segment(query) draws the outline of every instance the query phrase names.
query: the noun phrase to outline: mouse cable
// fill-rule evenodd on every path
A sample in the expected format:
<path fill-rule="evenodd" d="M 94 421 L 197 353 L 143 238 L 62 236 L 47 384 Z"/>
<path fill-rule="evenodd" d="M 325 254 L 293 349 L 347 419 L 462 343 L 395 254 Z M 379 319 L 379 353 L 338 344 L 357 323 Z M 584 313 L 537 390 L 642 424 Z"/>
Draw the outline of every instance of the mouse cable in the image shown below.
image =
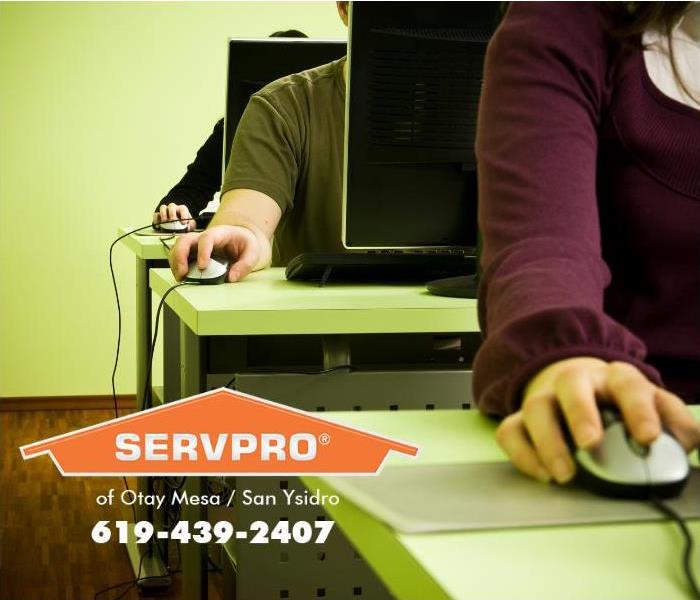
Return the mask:
<path fill-rule="evenodd" d="M 156 342 L 157 342 L 161 311 L 167 297 L 171 292 L 180 287 L 191 284 L 188 282 L 178 282 L 166 290 L 159 302 L 155 317 L 155 323 L 153 336 L 147 360 L 147 368 L 144 385 L 143 396 L 143 405 L 140 410 L 150 409 L 152 406 L 152 396 L 151 375 Z M 185 484 L 186 478 L 182 477 L 181 482 L 176 489 L 180 489 Z M 136 523 L 136 515 L 134 506 L 132 503 L 132 510 L 134 514 L 134 523 Z M 160 545 L 156 543 L 157 548 L 161 553 Z M 124 481 L 128 490 L 128 485 L 124 476 Z"/>
<path fill-rule="evenodd" d="M 109 248 L 109 264 L 111 277 L 116 301 L 118 321 L 117 341 L 115 359 L 111 376 L 111 387 L 113 403 L 114 417 L 119 418 L 118 406 L 116 392 L 116 382 L 115 382 L 120 352 L 121 340 L 122 320 L 121 307 L 113 264 L 113 250 L 116 244 L 124 238 L 134 232 L 132 231 L 128 233 L 121 235 L 113 241 Z M 122 481 L 126 490 L 131 491 L 128 482 L 124 475 Z M 137 520 L 135 508 L 132 504 L 132 513 L 135 524 Z M 150 225 L 139 228 L 133 231 L 138 231 L 149 228 Z"/>
<path fill-rule="evenodd" d="M 321 375 L 341 370 L 353 371 L 356 369 L 350 364 L 345 364 L 313 371 L 307 371 L 295 369 L 266 368 L 248 369 L 235 374 L 223 387 L 235 389 L 235 383 L 238 375 L 271 374 L 288 375 Z"/>
<path fill-rule="evenodd" d="M 684 544 L 682 560 L 682 566 L 688 584 L 695 600 L 700 600 L 700 589 L 697 582 L 692 568 L 691 561 L 694 543 L 693 538 L 683 517 L 666 503 L 652 495 L 649 499 L 652 506 L 664 515 L 677 524 L 684 539 Z"/>
<path fill-rule="evenodd" d="M 111 386 L 114 414 L 115 418 L 119 418 L 118 406 L 116 392 L 116 374 L 118 367 L 121 343 L 122 319 L 120 300 L 113 263 L 113 250 L 116 244 L 123 239 L 136 232 L 151 228 L 152 224 L 137 228 L 119 236 L 112 242 L 109 248 L 109 264 L 111 277 L 116 301 L 118 321 L 117 341 L 115 359 L 111 376 Z M 125 489 L 130 490 L 126 477 L 122 477 Z M 134 524 L 136 521 L 136 512 L 133 504 L 132 509 Z"/>
<path fill-rule="evenodd" d="M 142 579 L 140 578 L 143 566 L 143 562 L 146 556 L 145 551 L 141 556 L 137 573 L 136 578 L 112 585 L 96 592 L 93 600 L 97 600 L 100 596 L 109 592 L 112 590 L 126 586 L 129 586 L 118 596 L 113 600 L 120 600 Z"/>
<path fill-rule="evenodd" d="M 192 285 L 188 282 L 178 282 L 167 289 L 161 298 L 156 313 L 153 337 L 151 343 L 147 360 L 147 369 L 144 384 L 143 397 L 143 405 L 140 410 L 145 410 L 152 407 L 152 394 L 151 377 L 155 347 L 157 341 L 160 319 L 160 315 L 168 295 L 177 288 L 187 285 Z M 138 578 L 125 590 L 124 595 L 142 580 Z M 156 547 L 163 558 L 160 544 L 156 543 Z M 117 600 L 124 596 L 119 596 L 113 600 Z M 132 508 L 135 516 L 135 509 L 132 504 Z M 184 477 L 181 485 L 184 485 Z M 137 519 L 134 515 L 134 523 Z"/>
<path fill-rule="evenodd" d="M 96 600 L 101 596 L 113 590 L 127 586 L 125 590 L 120 595 L 115 597 L 113 600 L 119 600 L 125 597 L 128 593 L 130 591 L 141 582 L 153 579 L 162 579 L 164 575 L 147 576 L 141 577 L 141 572 L 143 567 L 143 563 L 146 553 L 142 553 L 139 563 L 139 567 L 137 577 L 103 588 L 95 593 L 93 599 Z M 172 576 L 181 573 L 181 569 L 167 569 L 168 575 Z"/>
<path fill-rule="evenodd" d="M 116 393 L 115 379 L 117 370 L 120 353 L 121 339 L 122 319 L 120 302 L 116 279 L 113 264 L 113 249 L 118 242 L 136 232 L 152 228 L 152 222 L 151 224 L 133 229 L 128 232 L 117 237 L 111 244 L 109 248 L 109 261 L 110 271 L 115 297 L 117 308 L 118 323 L 117 342 L 114 365 L 112 370 L 111 383 L 115 418 L 119 417 Z M 167 221 L 168 222 L 175 222 L 179 220 Z M 191 219 L 183 219 L 186 220 L 193 220 Z"/>
<path fill-rule="evenodd" d="M 152 388 L 150 384 L 155 348 L 158 335 L 160 315 L 166 299 L 169 294 L 176 289 L 188 285 L 192 285 L 192 282 L 183 281 L 173 285 L 165 291 L 160 301 L 156 312 L 155 321 L 154 332 L 147 361 L 147 368 L 143 393 L 144 402 L 143 409 L 148 409 L 152 408 Z"/>
<path fill-rule="evenodd" d="M 173 235 L 166 237 L 158 237 L 158 238 L 160 242 L 166 250 L 169 253 L 173 246 L 167 244 L 167 240 L 171 240 L 175 238 L 175 237 L 176 236 Z"/>

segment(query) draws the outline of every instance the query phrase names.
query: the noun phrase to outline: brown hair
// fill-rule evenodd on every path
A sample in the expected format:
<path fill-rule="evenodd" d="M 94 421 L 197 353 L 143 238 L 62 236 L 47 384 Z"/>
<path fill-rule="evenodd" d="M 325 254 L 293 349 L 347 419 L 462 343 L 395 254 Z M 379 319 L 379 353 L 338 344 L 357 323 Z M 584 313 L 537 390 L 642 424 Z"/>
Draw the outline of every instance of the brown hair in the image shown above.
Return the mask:
<path fill-rule="evenodd" d="M 608 9 L 612 11 L 616 25 L 611 32 L 614 38 L 623 46 L 643 48 L 642 35 L 646 30 L 657 30 L 668 38 L 669 57 L 674 76 L 684 93 L 696 101 L 700 101 L 688 87 L 680 76 L 675 58 L 674 49 L 671 37 L 672 32 L 692 3 L 690 2 L 668 1 L 670 2 L 606 2 Z"/>
<path fill-rule="evenodd" d="M 613 35 L 621 42 L 632 45 L 641 46 L 641 36 L 647 29 L 655 29 L 669 36 L 692 2 L 682 2 L 672 1 L 670 2 L 607 2 L 608 7 L 612 10 L 618 25 L 613 31 Z"/>

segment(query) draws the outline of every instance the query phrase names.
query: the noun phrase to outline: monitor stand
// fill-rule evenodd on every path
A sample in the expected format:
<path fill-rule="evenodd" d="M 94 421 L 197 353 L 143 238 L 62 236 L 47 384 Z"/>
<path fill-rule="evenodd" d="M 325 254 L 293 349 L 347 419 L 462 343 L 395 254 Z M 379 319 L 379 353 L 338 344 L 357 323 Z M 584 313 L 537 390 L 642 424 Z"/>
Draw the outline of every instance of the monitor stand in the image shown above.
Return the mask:
<path fill-rule="evenodd" d="M 479 282 L 478 275 L 470 276 L 458 276 L 434 280 L 427 283 L 426 287 L 431 294 L 442 296 L 468 298 L 476 299 L 478 296 L 478 288 Z"/>
<path fill-rule="evenodd" d="M 417 283 L 422 284 L 437 278 L 452 277 L 468 273 L 474 273 L 476 269 L 476 257 L 461 253 L 396 252 L 375 252 L 353 251 L 342 253 L 304 253 L 293 258 L 287 265 L 285 273 L 288 280 L 309 281 L 318 281 L 321 287 L 329 282 L 384 283 Z"/>

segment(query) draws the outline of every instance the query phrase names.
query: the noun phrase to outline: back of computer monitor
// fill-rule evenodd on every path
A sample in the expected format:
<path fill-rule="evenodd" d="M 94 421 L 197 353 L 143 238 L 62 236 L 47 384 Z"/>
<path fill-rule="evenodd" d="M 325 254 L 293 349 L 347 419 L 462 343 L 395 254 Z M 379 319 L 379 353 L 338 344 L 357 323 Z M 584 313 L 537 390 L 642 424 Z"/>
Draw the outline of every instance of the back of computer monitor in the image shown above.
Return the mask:
<path fill-rule="evenodd" d="M 498 22 L 501 8 L 498 2 L 355 2 L 351 4 L 349 55 L 349 86 L 346 110 L 346 158 L 344 176 L 343 221 L 343 244 L 352 249 L 456 249 L 473 253 L 477 244 L 475 133 L 486 45 Z"/>
<path fill-rule="evenodd" d="M 346 42 L 337 40 L 318 40 L 303 38 L 283 38 L 278 37 L 257 39 L 229 39 L 229 53 L 223 163 L 222 167 L 224 171 L 229 159 L 232 141 L 238 124 L 251 95 L 269 83 L 287 75 L 303 71 L 338 59 L 346 54 Z"/>

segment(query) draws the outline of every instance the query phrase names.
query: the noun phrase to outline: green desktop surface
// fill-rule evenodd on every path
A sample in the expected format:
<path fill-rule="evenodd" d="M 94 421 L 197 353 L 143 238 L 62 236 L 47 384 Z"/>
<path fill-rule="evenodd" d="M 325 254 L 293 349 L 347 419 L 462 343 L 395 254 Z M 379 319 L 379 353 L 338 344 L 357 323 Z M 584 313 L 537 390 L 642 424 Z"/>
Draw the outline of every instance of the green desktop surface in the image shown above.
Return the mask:
<path fill-rule="evenodd" d="M 168 234 L 158 235 L 146 235 L 153 232 L 151 229 L 147 229 L 142 232 L 137 232 L 123 238 L 122 243 L 133 252 L 136 257 L 143 260 L 150 260 L 167 259 L 167 251 L 163 245 L 162 241 L 164 241 L 169 245 L 174 244 L 174 237 Z M 120 227 L 118 230 L 118 235 L 123 235 L 135 229 L 134 227 Z"/>
<path fill-rule="evenodd" d="M 690 598 L 681 566 L 682 539 L 675 524 L 668 522 L 645 522 L 586 525 L 567 525 L 474 531 L 410 534 L 397 533 L 372 515 L 345 499 L 336 506 L 325 506 L 329 513 L 397 598 L 421 600 L 456 599 L 630 599 L 669 600 Z M 400 411 L 326 414 L 329 418 L 420 446 L 418 458 L 390 455 L 386 465 L 444 465 L 507 460 L 494 441 L 495 424 L 474 411 Z M 328 494 L 335 493 L 332 478 L 303 477 L 308 488 Z M 700 521 L 692 520 L 689 527 L 696 538 L 700 538 Z M 700 575 L 700 562 L 696 556 L 692 563 Z"/>
<path fill-rule="evenodd" d="M 286 281 L 283 268 L 270 268 L 251 274 L 241 282 L 215 285 L 194 284 L 181 287 L 168 295 L 166 301 L 196 335 L 356 334 L 371 333 L 473 332 L 478 331 L 476 300 L 431 296 L 422 285 L 330 284 L 321 288 L 317 283 Z M 161 296 L 176 283 L 169 269 L 152 269 L 150 273 L 150 286 L 155 293 Z"/>

